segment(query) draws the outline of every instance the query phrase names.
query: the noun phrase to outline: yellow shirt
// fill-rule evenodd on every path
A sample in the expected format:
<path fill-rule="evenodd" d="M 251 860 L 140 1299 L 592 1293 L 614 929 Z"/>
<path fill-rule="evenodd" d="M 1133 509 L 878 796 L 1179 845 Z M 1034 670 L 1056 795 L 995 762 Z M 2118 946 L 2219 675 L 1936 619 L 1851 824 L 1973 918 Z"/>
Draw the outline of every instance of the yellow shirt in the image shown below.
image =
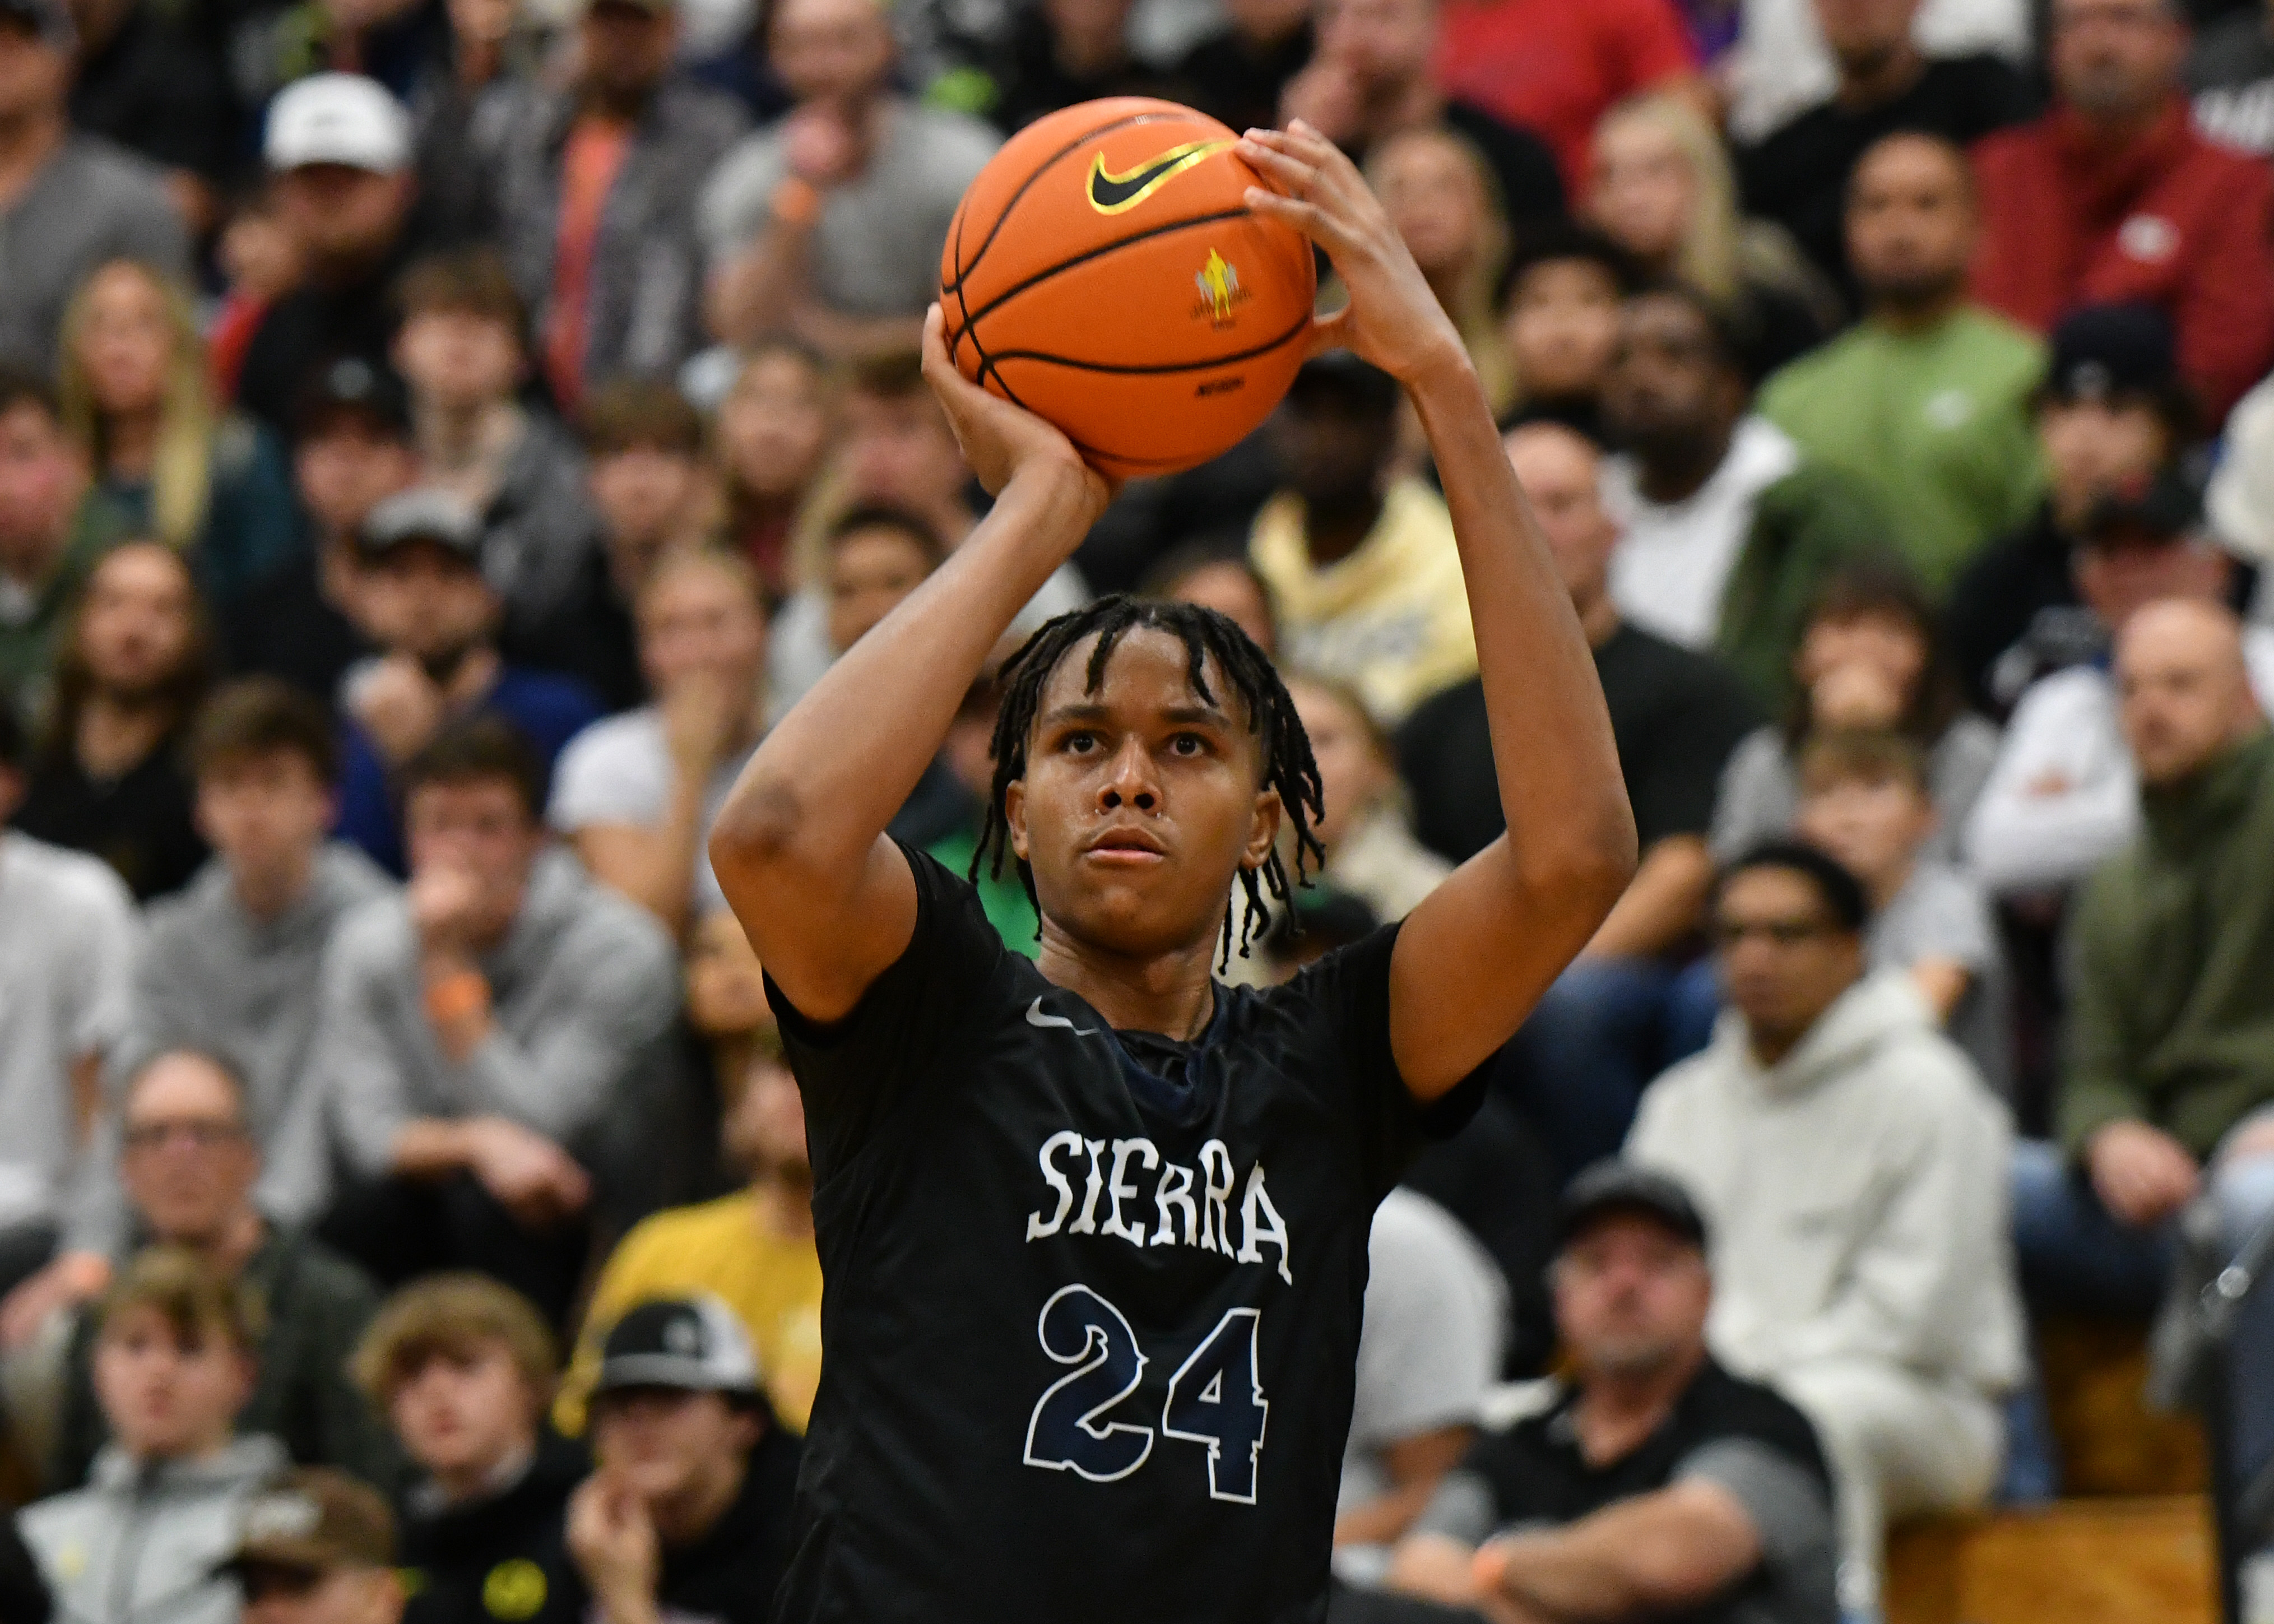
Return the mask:
<path fill-rule="evenodd" d="M 812 1238 L 779 1237 L 765 1232 L 755 1195 L 746 1191 L 712 1202 L 660 1212 L 638 1223 L 620 1243 L 603 1269 L 553 1410 L 554 1425 L 566 1436 L 580 1435 L 606 1334 L 625 1312 L 644 1303 L 706 1291 L 721 1298 L 738 1316 L 752 1339 L 769 1401 L 782 1424 L 802 1434 L 807 1425 L 820 1371 L 822 1274 Z"/>
<path fill-rule="evenodd" d="M 1425 697 L 1476 673 L 1478 657 L 1449 514 L 1442 498 L 1418 480 L 1404 479 L 1389 488 L 1376 525 L 1350 555 L 1321 568 L 1310 560 L 1300 497 L 1282 492 L 1261 510 L 1250 537 L 1250 560 L 1273 592 L 1291 665 L 1352 684 L 1383 726 L 1393 726 Z"/>

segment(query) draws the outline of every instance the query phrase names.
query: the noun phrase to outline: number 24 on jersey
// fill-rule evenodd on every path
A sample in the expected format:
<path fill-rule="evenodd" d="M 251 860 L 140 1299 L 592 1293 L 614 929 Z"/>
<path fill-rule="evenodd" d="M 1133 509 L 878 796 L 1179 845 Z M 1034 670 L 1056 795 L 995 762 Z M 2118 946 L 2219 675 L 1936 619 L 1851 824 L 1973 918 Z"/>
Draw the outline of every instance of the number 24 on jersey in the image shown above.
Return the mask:
<path fill-rule="evenodd" d="M 1032 1412 L 1025 1446 L 1024 1463 L 1050 1470 L 1071 1470 L 1090 1482 L 1117 1482 L 1146 1464 L 1156 1439 L 1153 1425 L 1109 1417 L 1137 1388 L 1148 1362 L 1124 1314 L 1088 1286 L 1070 1285 L 1058 1290 L 1043 1308 L 1036 1328 L 1043 1352 L 1055 1363 L 1075 1367 L 1044 1390 Z M 1170 1379 L 1157 1432 L 1167 1439 L 1205 1445 L 1209 1494 L 1216 1500 L 1254 1505 L 1268 1409 L 1257 1372 L 1258 1308 L 1231 1308 Z"/>

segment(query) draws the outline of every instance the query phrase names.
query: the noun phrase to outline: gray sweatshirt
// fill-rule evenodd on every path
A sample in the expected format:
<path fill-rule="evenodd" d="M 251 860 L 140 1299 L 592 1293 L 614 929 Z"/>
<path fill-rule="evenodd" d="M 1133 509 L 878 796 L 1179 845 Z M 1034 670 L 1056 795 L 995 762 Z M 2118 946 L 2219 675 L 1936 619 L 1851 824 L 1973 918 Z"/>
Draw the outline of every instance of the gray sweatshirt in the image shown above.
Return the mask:
<path fill-rule="evenodd" d="M 572 1148 L 627 1100 L 628 1084 L 668 1030 L 678 1008 L 678 973 L 672 944 L 645 911 L 591 882 L 572 854 L 556 848 L 541 854 L 533 868 L 523 907 L 501 945 L 479 963 L 492 991 L 493 1033 L 463 1064 L 442 1055 L 425 1017 L 417 934 L 399 893 L 366 905 L 343 922 L 326 968 L 313 1075 L 326 1099 L 335 1141 L 348 1165 L 365 1179 L 388 1174 L 397 1134 L 414 1119 L 502 1115 Z"/>
<path fill-rule="evenodd" d="M 56 1624 L 237 1624 L 242 1600 L 237 1583 L 213 1572 L 237 1547 L 246 1501 L 289 1465 L 283 1447 L 266 1436 L 239 1438 L 213 1459 L 196 1462 L 169 1462 L 145 1468 L 113 1446 L 98 1456 L 88 1487 L 39 1501 L 19 1513 L 18 1526 L 53 1595 Z"/>
<path fill-rule="evenodd" d="M 306 1083 L 317 1020 L 323 957 L 337 925 L 352 909 L 392 891 L 392 882 L 359 851 L 343 842 L 318 851 L 306 894 L 274 921 L 259 921 L 244 908 L 224 863 L 211 861 L 182 892 L 152 905 L 147 914 L 147 937 L 134 981 L 127 1032 L 106 1064 L 108 1109 L 100 1126 L 87 1178 L 73 1201 L 67 1241 L 73 1246 L 112 1255 L 126 1241 L 132 1220 L 117 1177 L 117 1109 L 127 1081 L 146 1060 L 169 1049 L 187 1047 L 214 1051 L 234 1064 L 248 1081 L 247 1115 L 265 1160 L 255 1202 L 271 1217 L 289 1224 L 313 1221 L 328 1198 L 330 1178 L 320 1094 Z"/>

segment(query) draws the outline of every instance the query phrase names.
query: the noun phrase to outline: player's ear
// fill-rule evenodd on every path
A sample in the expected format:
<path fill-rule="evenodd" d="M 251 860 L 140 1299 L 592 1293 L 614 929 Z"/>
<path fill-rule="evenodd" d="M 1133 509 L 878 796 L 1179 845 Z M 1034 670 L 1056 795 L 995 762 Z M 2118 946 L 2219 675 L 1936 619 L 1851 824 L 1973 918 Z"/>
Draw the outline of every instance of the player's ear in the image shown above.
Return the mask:
<path fill-rule="evenodd" d="M 1029 861 L 1028 833 L 1024 812 L 1024 779 L 1013 779 L 1006 786 L 1004 808 L 1005 822 L 1013 855 L 1020 861 Z"/>
<path fill-rule="evenodd" d="M 1241 868 L 1249 870 L 1260 869 L 1269 859 L 1276 845 L 1284 815 L 1283 802 L 1276 789 L 1267 788 L 1259 792 L 1256 797 L 1249 836 L 1241 856 Z"/>

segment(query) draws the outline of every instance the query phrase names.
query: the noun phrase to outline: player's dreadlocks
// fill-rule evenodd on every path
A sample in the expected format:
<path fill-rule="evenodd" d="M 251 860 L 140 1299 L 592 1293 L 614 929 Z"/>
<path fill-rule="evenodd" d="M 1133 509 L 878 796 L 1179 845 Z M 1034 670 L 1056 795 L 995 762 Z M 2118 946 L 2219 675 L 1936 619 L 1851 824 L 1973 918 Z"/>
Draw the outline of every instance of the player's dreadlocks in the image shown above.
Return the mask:
<path fill-rule="evenodd" d="M 1003 695 L 991 743 L 995 776 L 981 837 L 968 874 L 976 882 L 983 864 L 998 877 L 1006 856 L 1013 856 L 1028 896 L 1040 912 L 1030 866 L 1012 853 L 1005 811 L 1008 786 L 1027 773 L 1028 745 L 1044 687 L 1058 666 L 1082 640 L 1095 634 L 1098 639 L 1087 664 L 1086 693 L 1096 695 L 1118 643 L 1132 630 L 1156 629 L 1179 640 L 1186 650 L 1188 680 L 1205 703 L 1216 703 L 1205 672 L 1211 658 L 1245 706 L 1250 732 L 1259 736 L 1265 754 L 1265 784 L 1277 793 L 1293 831 L 1296 884 L 1304 883 L 1311 860 L 1325 861 L 1312 828 L 1324 804 L 1321 780 L 1292 699 L 1270 661 L 1236 623 L 1217 611 L 1188 604 L 1111 595 L 1048 621 L 1006 661 L 1001 671 Z M 1249 905 L 1234 944 L 1231 910 L 1226 910 L 1220 963 L 1227 965 L 1234 946 L 1244 959 L 1270 919 L 1264 895 L 1284 901 L 1291 889 L 1285 864 L 1276 848 L 1259 869 L 1241 868 L 1239 876 Z"/>

